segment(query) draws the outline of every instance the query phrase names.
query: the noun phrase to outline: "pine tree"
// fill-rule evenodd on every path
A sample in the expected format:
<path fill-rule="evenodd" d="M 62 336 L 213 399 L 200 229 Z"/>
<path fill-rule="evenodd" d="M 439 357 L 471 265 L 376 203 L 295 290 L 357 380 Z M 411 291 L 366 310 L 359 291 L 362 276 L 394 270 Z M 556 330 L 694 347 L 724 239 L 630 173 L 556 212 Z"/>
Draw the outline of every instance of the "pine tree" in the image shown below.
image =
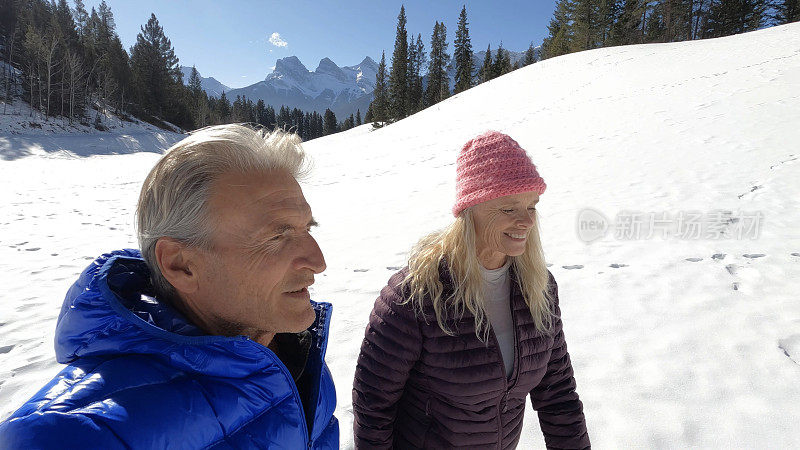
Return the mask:
<path fill-rule="evenodd" d="M 219 123 L 230 123 L 231 110 L 231 106 L 226 96 L 224 91 L 223 91 L 217 103 L 217 111 Z"/>
<path fill-rule="evenodd" d="M 330 109 L 326 109 L 324 115 L 324 123 L 323 134 L 326 135 L 336 133 L 337 129 L 337 123 L 335 115 Z"/>
<path fill-rule="evenodd" d="M 88 31 L 87 27 L 89 19 L 89 15 L 85 7 L 83 0 L 74 0 L 75 6 L 72 14 L 76 24 L 79 35 L 83 38 Z"/>
<path fill-rule="evenodd" d="M 574 20 L 571 25 L 571 29 L 573 30 L 572 51 L 579 51 L 597 48 L 601 46 L 603 41 L 605 26 L 605 15 L 604 6 L 605 0 L 573 0 L 572 7 L 572 16 Z"/>
<path fill-rule="evenodd" d="M 305 141 L 307 141 L 314 138 L 312 136 L 311 123 L 311 113 L 306 112 L 303 117 L 303 133 L 300 137 Z"/>
<path fill-rule="evenodd" d="M 447 47 L 446 28 L 444 24 L 436 21 L 431 41 L 431 46 L 430 59 L 428 71 L 428 83 L 425 95 L 429 106 L 446 99 L 450 95 L 449 88 L 449 80 L 446 69 L 450 56 L 446 53 Z"/>
<path fill-rule="evenodd" d="M 490 43 L 486 51 L 483 63 L 479 72 L 479 79 L 481 83 L 488 81 L 494 78 L 493 66 L 493 62 Z"/>
<path fill-rule="evenodd" d="M 494 63 L 492 68 L 493 78 L 501 76 L 511 72 L 512 68 L 508 51 L 504 50 L 501 43 L 498 48 Z"/>
<path fill-rule="evenodd" d="M 703 33 L 704 37 L 721 37 L 758 29 L 762 26 L 766 18 L 766 11 L 767 7 L 766 0 L 728 0 L 715 3 L 710 7 L 709 16 Z"/>
<path fill-rule="evenodd" d="M 362 125 L 362 120 L 361 116 L 360 109 L 357 109 L 357 111 L 355 119 L 356 119 L 355 122 L 356 126 L 358 126 Z"/>
<path fill-rule="evenodd" d="M 459 18 L 454 45 L 454 55 L 456 70 L 455 79 L 454 94 L 467 90 L 472 86 L 473 58 L 473 53 L 469 33 L 466 9 L 463 5 Z"/>
<path fill-rule="evenodd" d="M 373 118 L 372 117 L 372 105 L 370 104 L 367 109 L 367 111 L 365 114 L 364 121 L 365 123 L 369 123 L 372 122 Z"/>
<path fill-rule="evenodd" d="M 373 100 L 370 106 L 370 110 L 372 113 L 373 126 L 377 128 L 383 126 L 387 119 L 388 94 L 386 84 L 386 73 L 385 52 L 383 52 L 376 76 L 376 80 L 375 87 L 373 91 Z"/>
<path fill-rule="evenodd" d="M 559 0 L 556 6 L 553 17 L 548 26 L 548 35 L 544 40 L 542 46 L 542 59 L 550 58 L 570 53 L 572 49 L 574 37 L 571 26 L 574 16 L 572 4 L 570 0 Z"/>
<path fill-rule="evenodd" d="M 523 66 L 525 66 L 533 64 L 536 62 L 536 54 L 533 42 L 531 42 L 528 49 L 526 50 L 525 55 L 523 61 Z"/>
<path fill-rule="evenodd" d="M 421 110 L 424 106 L 423 95 L 423 90 L 422 69 L 426 61 L 426 57 L 423 43 L 421 38 L 421 34 L 418 34 L 415 44 L 412 39 L 409 43 L 408 82 L 409 80 L 408 93 L 408 113 L 412 114 Z"/>
<path fill-rule="evenodd" d="M 202 88 L 200 76 L 195 66 L 193 66 L 189 79 L 188 87 L 192 97 L 192 112 L 193 122 L 195 127 L 201 127 L 206 125 L 206 121 L 205 117 L 207 113 L 207 97 Z"/>
<path fill-rule="evenodd" d="M 389 110 L 388 115 L 390 121 L 399 120 L 407 116 L 407 106 L 408 96 L 407 92 L 408 84 L 408 47 L 406 25 L 406 19 L 404 6 L 401 6 L 397 24 L 395 45 L 392 57 L 392 63 L 389 78 Z"/>
<path fill-rule="evenodd" d="M 161 116 L 169 108 L 174 86 L 180 82 L 180 74 L 178 66 L 178 60 L 170 41 L 166 36 L 155 15 L 152 13 L 146 25 L 142 26 L 135 45 L 131 48 L 131 65 L 138 103 L 146 113 Z"/>
<path fill-rule="evenodd" d="M 645 10 L 641 0 L 624 0 L 619 10 L 617 19 L 611 27 L 609 41 L 609 45 L 627 45 L 631 44 L 642 43 L 642 17 Z"/>
<path fill-rule="evenodd" d="M 776 13 L 775 17 L 777 24 L 784 24 L 794 22 L 800 20 L 800 0 L 778 0 L 775 4 Z"/>
<path fill-rule="evenodd" d="M 691 39 L 692 35 L 692 20 L 693 0 L 663 0 L 655 5 L 653 11 L 653 15 L 649 21 L 650 25 L 648 32 L 647 40 L 651 42 L 669 42 L 680 41 Z"/>
<path fill-rule="evenodd" d="M 260 125 L 264 127 L 268 127 L 270 125 L 267 121 L 267 112 L 265 103 L 263 99 L 259 99 L 256 103 L 256 122 Z"/>
<path fill-rule="evenodd" d="M 195 66 L 193 66 L 191 72 L 189 79 L 188 86 L 193 96 L 199 96 L 202 89 L 201 79 L 197 70 Z"/>

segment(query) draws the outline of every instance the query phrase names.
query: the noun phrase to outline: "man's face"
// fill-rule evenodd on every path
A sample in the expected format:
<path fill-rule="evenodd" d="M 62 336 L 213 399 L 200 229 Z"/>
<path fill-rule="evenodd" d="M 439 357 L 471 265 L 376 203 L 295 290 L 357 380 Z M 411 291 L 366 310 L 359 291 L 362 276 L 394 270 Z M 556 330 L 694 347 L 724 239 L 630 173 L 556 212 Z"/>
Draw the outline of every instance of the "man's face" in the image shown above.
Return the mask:
<path fill-rule="evenodd" d="M 246 334 L 257 340 L 264 334 L 303 331 L 314 322 L 315 314 L 309 302 L 310 296 L 307 287 L 314 283 L 314 275 L 325 270 L 326 266 L 321 250 L 309 232 L 314 223 L 310 209 L 297 182 L 288 172 L 272 171 L 267 173 L 232 173 L 220 177 L 212 187 L 209 208 L 213 229 L 211 250 L 201 252 L 199 286 L 194 305 L 203 322 L 210 323 L 221 334 Z"/>

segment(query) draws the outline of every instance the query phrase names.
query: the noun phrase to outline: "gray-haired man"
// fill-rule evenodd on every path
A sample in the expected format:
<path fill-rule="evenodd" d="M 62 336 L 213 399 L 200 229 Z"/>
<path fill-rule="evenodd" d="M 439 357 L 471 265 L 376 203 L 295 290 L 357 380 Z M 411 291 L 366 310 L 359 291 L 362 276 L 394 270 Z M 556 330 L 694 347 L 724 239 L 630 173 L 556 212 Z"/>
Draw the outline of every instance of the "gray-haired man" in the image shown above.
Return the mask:
<path fill-rule="evenodd" d="M 269 134 L 236 124 L 201 129 L 172 147 L 150 172 L 142 187 L 137 214 L 141 251 L 125 250 L 103 255 L 85 270 L 67 294 L 56 328 L 57 361 L 70 365 L 0 426 L 0 448 L 220 448 L 338 448 L 338 422 L 333 415 L 335 396 L 333 382 L 324 361 L 331 305 L 311 302 L 308 288 L 325 268 L 324 257 L 309 230 L 316 224 L 297 180 L 304 174 L 304 156 L 298 136 L 277 131 Z"/>

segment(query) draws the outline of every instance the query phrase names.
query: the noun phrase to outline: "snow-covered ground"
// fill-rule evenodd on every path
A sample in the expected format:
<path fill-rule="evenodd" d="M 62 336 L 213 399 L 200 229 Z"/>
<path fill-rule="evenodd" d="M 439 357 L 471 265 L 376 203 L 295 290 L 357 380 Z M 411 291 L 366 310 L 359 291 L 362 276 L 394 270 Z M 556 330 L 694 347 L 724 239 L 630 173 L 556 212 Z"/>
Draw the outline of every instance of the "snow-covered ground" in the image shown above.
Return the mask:
<path fill-rule="evenodd" d="M 316 167 L 304 190 L 321 226 L 316 232 L 329 266 L 314 287 L 314 298 L 334 303 L 333 327 L 327 358 L 337 385 L 343 449 L 352 447 L 351 388 L 355 363 L 372 302 L 391 274 L 405 263 L 407 251 L 420 236 L 451 221 L 456 154 L 463 142 L 489 128 L 511 133 L 528 151 L 549 185 L 538 206 L 546 257 L 559 284 L 565 330 L 592 441 L 596 448 L 800 448 L 800 394 L 800 164 L 800 23 L 717 40 L 601 49 L 547 60 L 477 87 L 389 127 L 370 132 L 368 125 L 306 144 Z M 141 181 L 159 156 L 155 152 L 79 158 L 43 158 L 39 156 L 0 161 L 0 237 L 0 418 L 7 416 L 58 370 L 51 343 L 63 294 L 79 272 L 96 254 L 135 244 L 132 216 Z M 520 448 L 544 448 L 535 413 L 529 407 Z M 607 232 L 593 237 L 589 220 Z M 649 237 L 651 213 L 658 229 Z"/>

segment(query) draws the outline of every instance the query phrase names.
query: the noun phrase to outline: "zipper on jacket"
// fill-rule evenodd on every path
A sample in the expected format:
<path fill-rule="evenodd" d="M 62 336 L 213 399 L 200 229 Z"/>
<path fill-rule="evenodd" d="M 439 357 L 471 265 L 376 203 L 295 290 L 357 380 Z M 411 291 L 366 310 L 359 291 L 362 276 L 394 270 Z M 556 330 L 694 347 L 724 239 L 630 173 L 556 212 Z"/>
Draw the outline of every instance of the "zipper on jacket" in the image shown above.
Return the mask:
<path fill-rule="evenodd" d="M 504 384 L 504 392 L 497 406 L 498 413 L 497 417 L 498 437 L 497 448 L 501 450 L 502 446 L 503 433 L 502 414 L 507 411 L 508 394 L 516 385 L 518 381 L 521 368 L 519 362 L 520 357 L 517 324 L 517 318 L 515 314 L 515 299 L 513 283 L 516 283 L 512 276 L 512 286 L 509 295 L 509 307 L 511 311 L 514 341 L 514 352 L 512 372 L 513 381 L 509 387 L 509 378 L 505 375 L 506 371 L 505 364 L 494 329 L 490 326 L 489 333 L 494 343 L 498 355 L 500 359 Z"/>
<path fill-rule="evenodd" d="M 304 432 L 304 446 L 310 449 L 312 445 L 310 432 L 306 423 L 304 407 L 303 406 L 299 391 L 288 369 L 272 350 L 262 346 L 265 354 L 276 362 L 283 375 L 287 378 L 292 389 L 294 399 L 300 410 L 302 428 Z M 252 340 L 248 337 L 244 338 L 248 340 Z"/>

